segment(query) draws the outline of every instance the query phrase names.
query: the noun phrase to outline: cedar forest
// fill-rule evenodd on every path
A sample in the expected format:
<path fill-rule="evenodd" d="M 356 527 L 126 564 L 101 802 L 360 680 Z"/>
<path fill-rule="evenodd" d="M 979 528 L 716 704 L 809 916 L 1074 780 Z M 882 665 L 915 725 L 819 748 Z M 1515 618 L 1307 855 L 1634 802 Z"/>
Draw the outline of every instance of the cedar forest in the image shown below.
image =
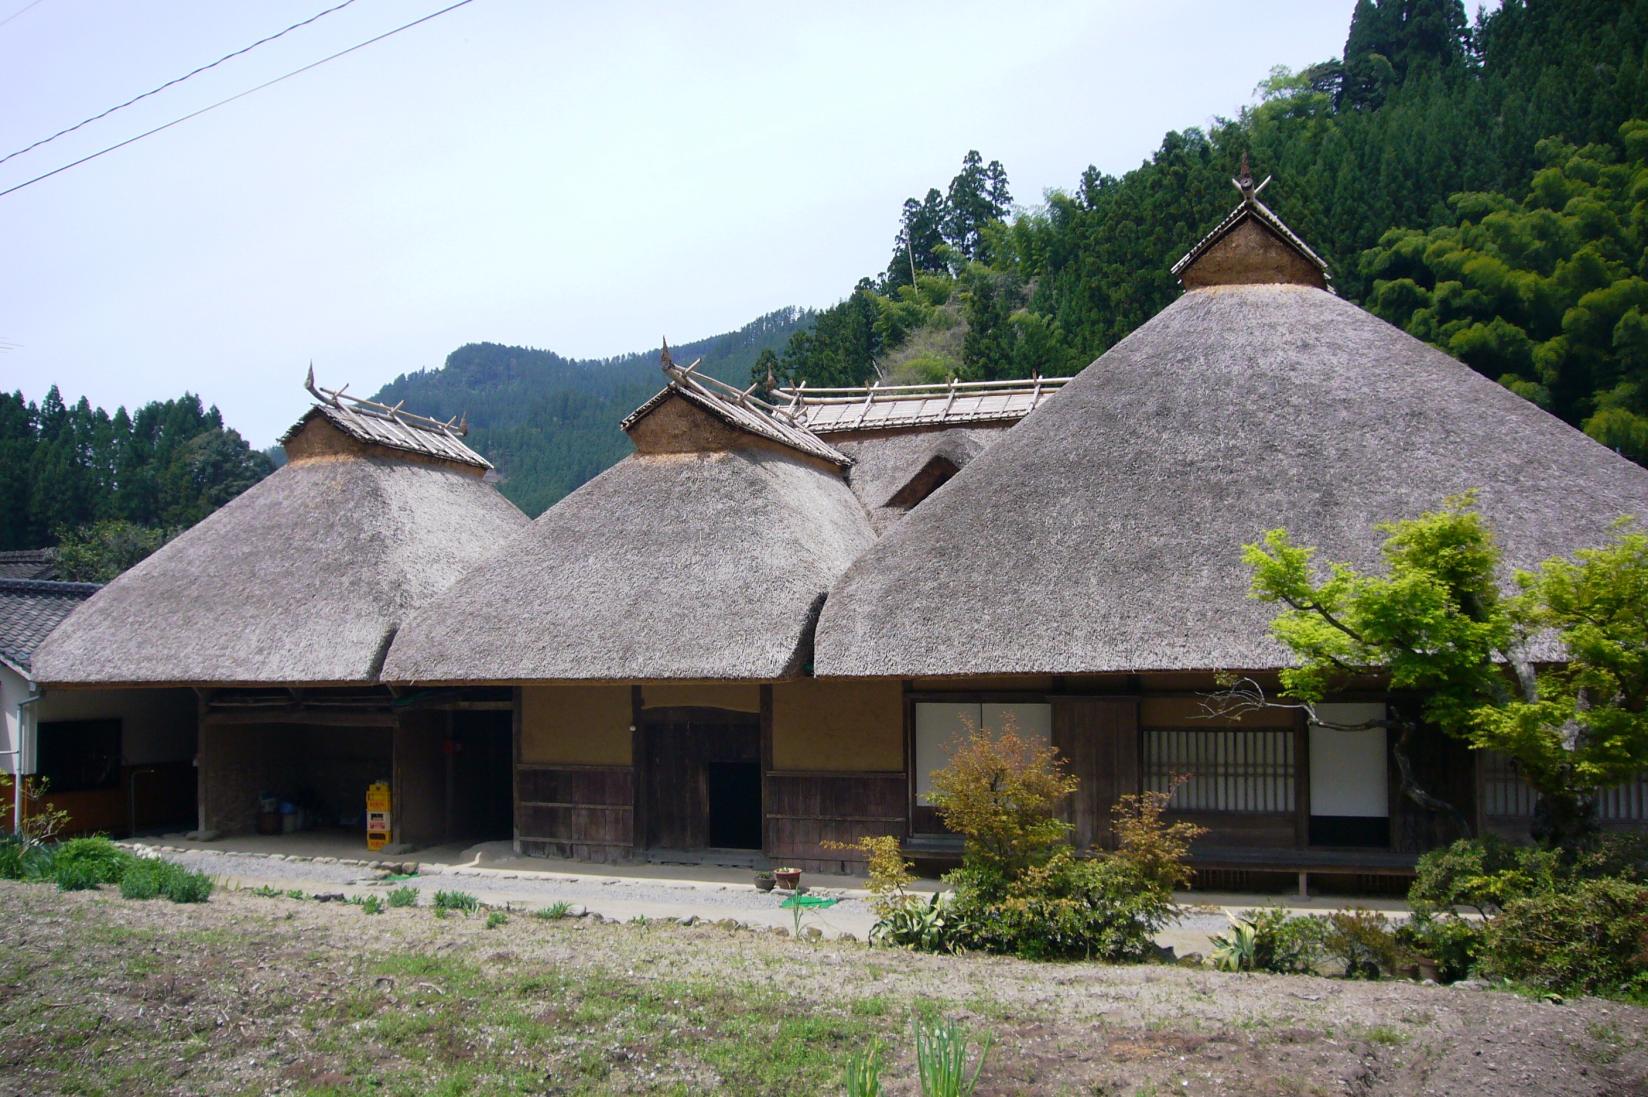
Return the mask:
<path fill-rule="evenodd" d="M 679 359 L 703 356 L 705 371 L 730 381 L 777 379 L 827 385 L 1073 374 L 1176 297 L 1170 266 L 1237 201 L 1230 180 L 1245 152 L 1258 175 L 1274 177 L 1264 200 L 1329 262 L 1336 290 L 1640 462 L 1648 462 L 1648 0 L 1509 0 L 1471 25 L 1461 0 L 1356 0 L 1343 55 L 1296 72 L 1277 67 L 1237 117 L 1167 135 L 1149 161 L 1117 178 L 1088 167 L 1070 190 L 1049 192 L 1038 206 L 1014 207 L 1006 167 L 970 151 L 948 186 L 905 201 L 887 264 L 826 310 L 779 309 L 736 332 L 676 348 Z M 257 481 L 280 456 L 256 453 L 193 395 L 126 413 L 65 405 L 54 387 L 40 405 L 0 395 L 0 493 L 10 520 L 0 529 L 0 549 L 62 544 L 84 578 L 104 578 Z M 500 468 L 503 493 L 534 516 L 628 451 L 615 423 L 658 387 L 655 352 L 576 362 L 546 351 L 481 343 L 454 350 L 443 368 L 403 374 L 377 395 L 433 416 L 469 415 L 472 444 Z"/>

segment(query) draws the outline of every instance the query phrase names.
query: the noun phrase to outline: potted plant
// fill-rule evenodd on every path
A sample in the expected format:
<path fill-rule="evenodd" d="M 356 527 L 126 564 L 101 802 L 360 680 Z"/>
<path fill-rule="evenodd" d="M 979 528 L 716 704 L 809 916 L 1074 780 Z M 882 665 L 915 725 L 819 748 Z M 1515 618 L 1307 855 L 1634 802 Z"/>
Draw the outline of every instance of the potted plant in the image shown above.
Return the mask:
<path fill-rule="evenodd" d="M 754 884 L 757 890 L 763 892 L 771 892 L 775 886 L 776 881 L 773 873 L 765 871 L 761 871 L 754 874 Z"/>
<path fill-rule="evenodd" d="M 800 889 L 801 869 L 793 867 L 780 867 L 772 871 L 778 886 L 786 890 L 795 891 Z"/>

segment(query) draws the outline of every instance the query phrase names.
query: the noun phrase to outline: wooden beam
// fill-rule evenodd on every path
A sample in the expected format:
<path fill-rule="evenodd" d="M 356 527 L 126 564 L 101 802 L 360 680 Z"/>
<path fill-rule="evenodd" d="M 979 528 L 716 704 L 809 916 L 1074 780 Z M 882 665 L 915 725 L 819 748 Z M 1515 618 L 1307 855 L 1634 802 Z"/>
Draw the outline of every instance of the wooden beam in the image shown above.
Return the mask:
<path fill-rule="evenodd" d="M 295 724 L 325 726 L 391 728 L 397 725 L 396 715 L 388 712 L 325 711 L 308 708 L 287 707 L 224 711 L 220 710 L 206 711 L 201 715 L 202 725 L 235 726 L 277 724 Z"/>

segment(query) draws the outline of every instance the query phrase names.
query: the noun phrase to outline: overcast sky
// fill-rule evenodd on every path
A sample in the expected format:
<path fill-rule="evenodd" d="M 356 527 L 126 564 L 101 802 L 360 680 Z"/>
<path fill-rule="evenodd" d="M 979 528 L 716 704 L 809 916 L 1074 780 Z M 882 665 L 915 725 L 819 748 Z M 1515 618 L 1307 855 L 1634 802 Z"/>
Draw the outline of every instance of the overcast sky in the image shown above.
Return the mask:
<path fill-rule="evenodd" d="M 827 306 L 887 261 L 902 199 L 945 185 L 970 147 L 1004 162 L 1020 205 L 1074 184 L 1088 163 L 1119 175 L 1149 156 L 1165 133 L 1236 113 L 1273 64 L 1299 67 L 1340 53 L 1354 0 L 1088 0 L 1084 3 L 586 4 L 477 0 L 444 16 L 0 199 L 0 385 L 37 400 L 51 383 L 110 409 L 195 390 L 256 446 L 267 446 L 306 406 L 300 381 L 311 359 L 321 382 L 367 394 L 402 371 L 436 365 L 465 341 L 520 343 L 579 357 L 615 354 L 722 332 L 782 305 Z M 327 8 L 339 0 L 0 0 L 0 156 Z M 357 0 L 348 8 L 0 167 L 1 190 L 443 7 L 448 0 Z"/>

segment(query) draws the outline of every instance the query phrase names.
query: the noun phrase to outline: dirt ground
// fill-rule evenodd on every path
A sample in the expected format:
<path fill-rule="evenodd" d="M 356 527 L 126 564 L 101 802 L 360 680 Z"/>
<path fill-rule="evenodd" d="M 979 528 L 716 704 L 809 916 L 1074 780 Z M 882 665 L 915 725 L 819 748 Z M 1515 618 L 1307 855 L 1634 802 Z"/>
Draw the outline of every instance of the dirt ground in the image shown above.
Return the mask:
<path fill-rule="evenodd" d="M 836 940 L 813 942 L 707 924 L 616 923 L 512 913 L 501 925 L 483 913 L 438 918 L 428 906 L 369 914 L 354 905 L 220 891 L 204 906 L 122 900 L 112 891 L 61 894 L 48 885 L 0 884 L 0 1094 L 689 1093 L 839 1093 L 844 1058 L 879 1039 L 886 1047 L 885 1093 L 915 1094 L 911 1014 L 940 1013 L 992 1038 L 979 1094 L 1161 1095 L 1172 1094 L 1648 1094 L 1648 1010 L 1597 1000 L 1544 1003 L 1488 989 L 1220 973 L 1171 967 L 1036 964 L 999 958 L 919 956 Z"/>

